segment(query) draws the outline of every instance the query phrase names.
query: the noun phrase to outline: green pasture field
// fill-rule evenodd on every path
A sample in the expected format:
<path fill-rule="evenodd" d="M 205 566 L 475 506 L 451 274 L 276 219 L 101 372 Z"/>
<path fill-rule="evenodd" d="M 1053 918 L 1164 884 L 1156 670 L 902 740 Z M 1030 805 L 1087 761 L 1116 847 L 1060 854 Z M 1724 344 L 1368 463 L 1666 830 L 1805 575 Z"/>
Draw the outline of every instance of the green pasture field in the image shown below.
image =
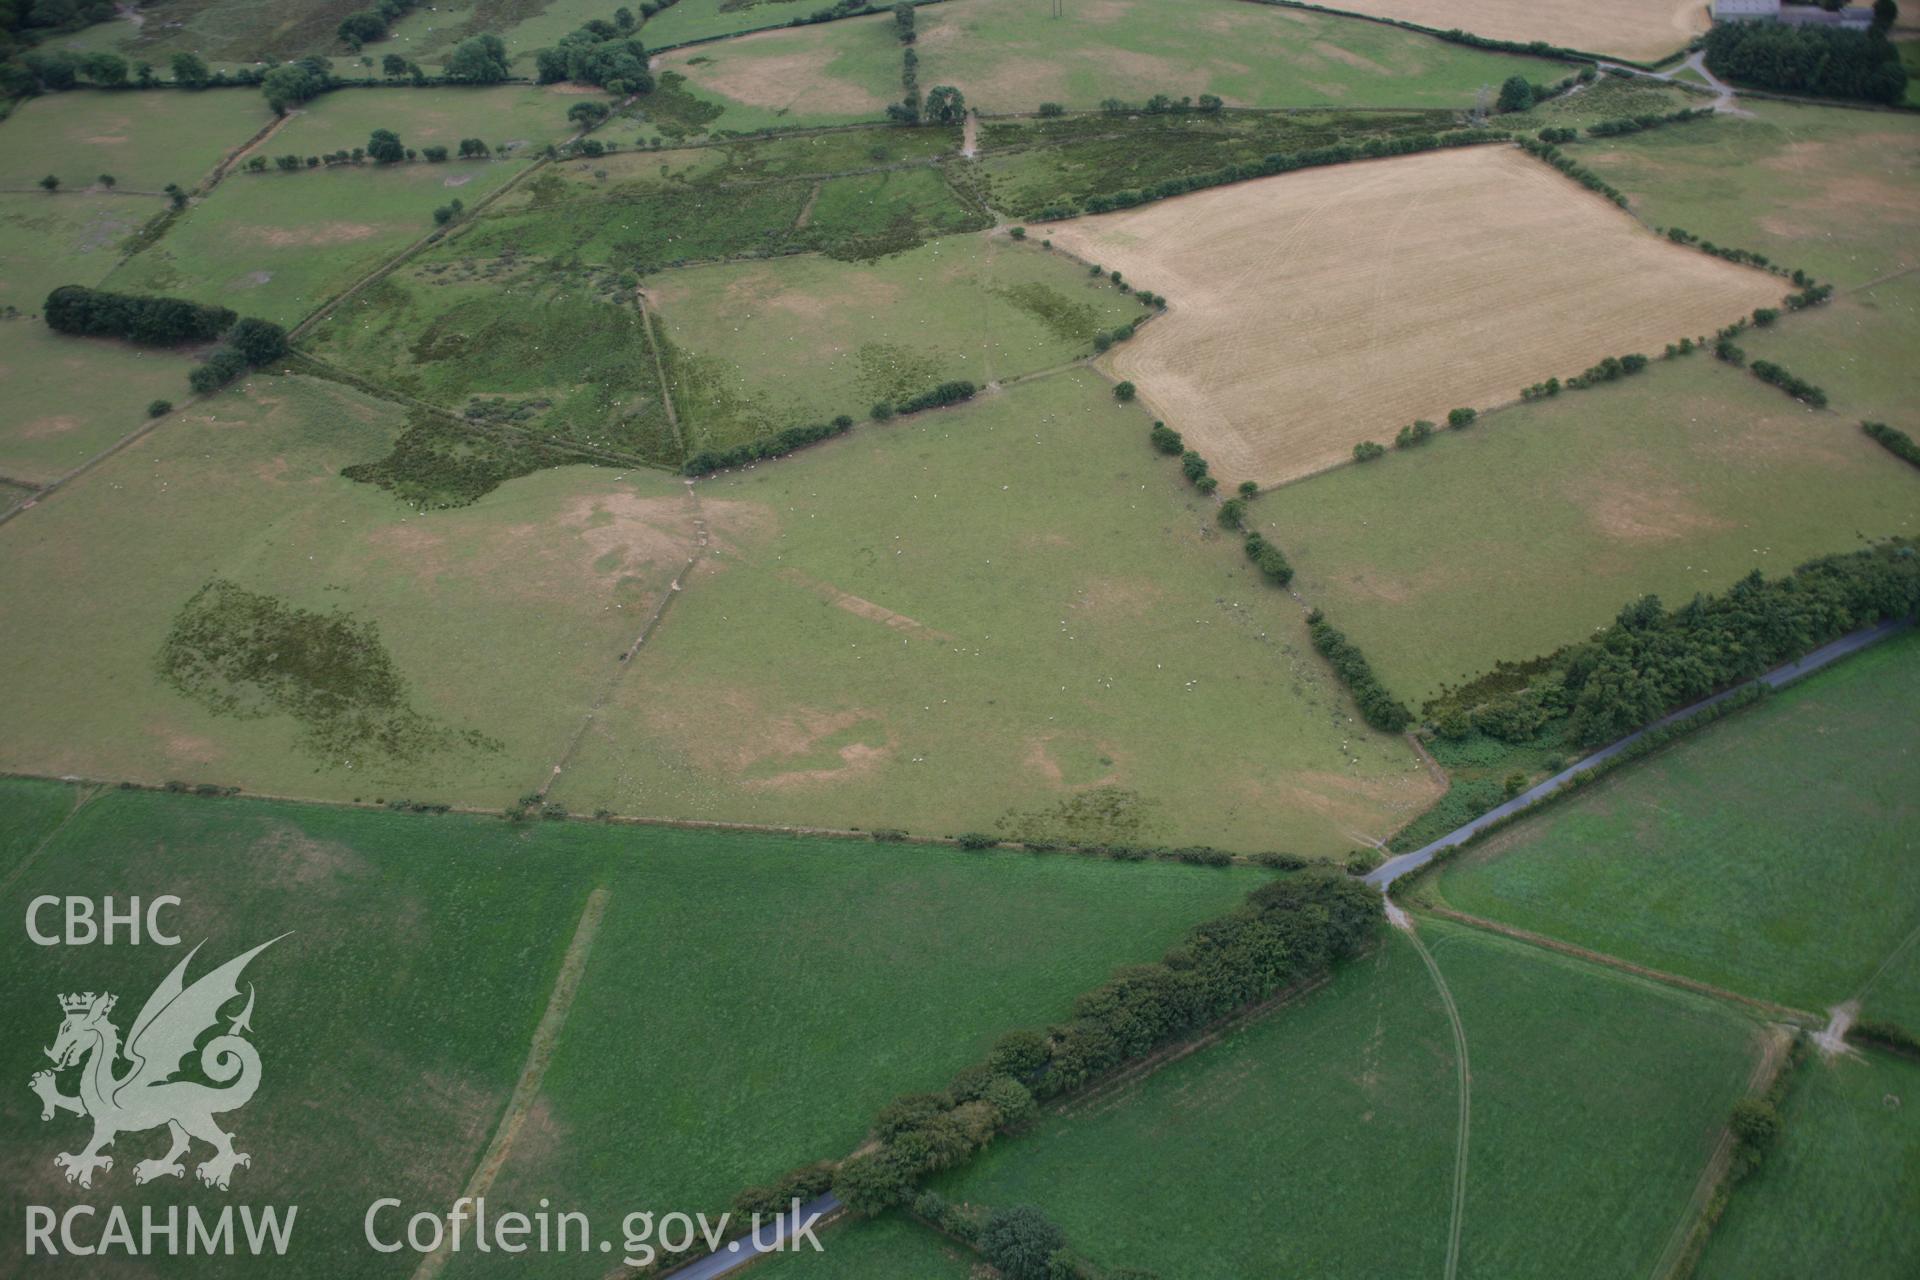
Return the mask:
<path fill-rule="evenodd" d="M 952 236 L 874 262 L 846 263 L 814 255 L 690 268 L 651 277 L 645 289 L 679 355 L 672 390 L 692 448 L 733 443 L 788 426 L 846 414 L 861 419 L 876 401 L 895 403 L 954 378 L 981 384 L 1029 373 L 1091 354 L 1093 336 L 1141 318 L 1146 309 L 1129 295 L 1065 258 L 999 237 Z"/>
<path fill-rule="evenodd" d="M 1255 163 L 1270 154 L 1409 134 L 1443 132 L 1455 126 L 1455 113 L 1439 111 L 1383 111 L 1129 115 L 1083 114 L 1050 118 L 998 119 L 982 123 L 977 168 L 993 206 L 1011 217 L 1033 217 L 1052 207 L 1083 205 L 1089 196 L 1147 187 L 1167 179 L 1209 172 L 1231 165 Z"/>
<path fill-rule="evenodd" d="M 1498 661 L 1531 659 L 1583 638 L 1640 595 L 1653 592 L 1676 607 L 1698 593 L 1721 591 L 1754 569 L 1779 576 L 1809 558 L 1920 530 L 1920 512 L 1910 471 L 1846 420 L 1809 410 L 1770 386 L 1703 353 L 1653 365 L 1636 377 L 1485 415 L 1469 431 L 1443 431 L 1428 445 L 1280 488 L 1255 503 L 1256 523 L 1298 567 L 1294 589 L 1325 612 L 1364 651 L 1387 687 L 1414 706 L 1485 672 Z"/>
<path fill-rule="evenodd" d="M 1496 88 L 1516 73 L 1541 83 L 1560 79 L 1573 68 L 1554 61 L 1475 50 L 1376 23 L 1232 0 L 1191 0 L 1176 6 L 1141 0 L 1105 0 L 1097 5 L 1067 4 L 1063 19 L 1029 0 L 954 0 L 918 11 L 920 85 L 956 85 L 979 110 L 998 113 L 1034 110 L 1043 101 L 1087 110 L 1112 97 L 1138 105 L 1158 92 L 1176 99 L 1212 92 L 1231 106 L 1268 107 L 1339 106 L 1470 107 L 1482 85 Z"/>
<path fill-rule="evenodd" d="M 1101 1090 L 1069 1108 L 1049 1107 L 1027 1132 L 1001 1139 L 962 1169 L 932 1183 L 947 1199 L 999 1208 L 1032 1203 L 1060 1224 L 1076 1249 L 1105 1267 L 1145 1267 L 1168 1280 L 1205 1276 L 1310 1274 L 1325 1279 L 1432 1273 L 1446 1254 L 1457 1127 L 1456 1057 L 1449 1026 L 1430 978 L 1411 945 L 1384 935 L 1377 950 L 1340 968 L 1326 987 L 1227 1033 L 1220 1041 L 1147 1075 Z"/>
<path fill-rule="evenodd" d="M 348 166 L 289 174 L 236 175 L 174 222 L 159 241 L 126 261 L 109 276 L 106 287 L 127 291 L 171 294 L 231 307 L 238 312 L 292 325 L 406 247 L 435 230 L 433 210 L 457 198 L 470 207 L 521 171 L 521 163 L 501 162 L 486 164 L 412 164 L 383 170 L 372 166 Z"/>
<path fill-rule="evenodd" d="M 119 190 L 158 195 L 169 182 L 190 189 L 202 181 L 228 153 L 236 150 L 274 118 L 259 92 L 234 90 L 80 91 L 51 93 L 26 100 L 0 126 L 0 189 L 31 190 L 46 173 L 60 177 L 63 187 L 78 190 L 95 185 L 99 174 L 112 174 Z"/>
<path fill-rule="evenodd" d="M 1426 890 L 1455 908 L 1716 985 L 1815 1012 L 1858 995 L 1883 960 L 1920 926 L 1920 758 L 1911 728 L 1920 711 L 1920 635 L 1910 631 L 1611 775 L 1539 815 L 1489 837 L 1446 866 Z"/>
<path fill-rule="evenodd" d="M 1786 267 L 1803 269 L 1843 288 L 1855 287 L 1920 264 L 1920 174 L 1909 159 L 1920 140 L 1920 121 L 1908 115 L 1742 100 L 1751 117 L 1717 117 L 1579 145 L 1574 155 L 1629 195 L 1635 212 L 1658 227 L 1679 227 L 1716 243 L 1762 253 Z"/>
<path fill-rule="evenodd" d="M 942 1081 L 1008 1027 L 1052 1018 L 1117 963 L 1158 953 L 1191 925 L 1229 909 L 1263 874 L 1155 864 L 1123 868 L 1091 861 L 721 833 L 384 812 L 104 790 L 2 891 L 13 919 L 37 893 L 181 897 L 168 921 L 189 945 L 207 940 L 193 973 L 288 930 L 247 972 L 258 988 L 253 1037 L 267 1066 L 263 1093 L 232 1125 L 255 1160 L 234 1182 L 260 1202 L 301 1204 L 293 1274 L 408 1274 L 418 1259 L 375 1257 L 361 1241 L 360 1217 L 378 1194 L 443 1209 L 459 1193 L 501 1118 L 591 889 L 606 890 L 605 913 L 540 1093 L 492 1195 L 496 1205 L 543 1196 L 591 1212 L 603 1233 L 637 1204 L 719 1211 L 737 1190 L 810 1159 L 853 1149 L 877 1106 L 896 1093 Z M 33 946 L 15 932 L 4 1066 L 24 1082 L 60 1015 L 52 995 L 78 983 L 122 996 L 121 1028 L 180 954 L 125 945 L 84 955 Z M 77 1140 L 70 1119 L 43 1127 L 25 1089 L 0 1105 L 8 1200 L 60 1203 L 87 1195 L 61 1181 L 51 1157 Z M 135 1203 L 130 1166 L 156 1135 L 124 1135 L 91 1191 Z M 6 781 L 0 795 L 50 826 L 47 784 Z M 713 1052 L 687 1055 L 696 1038 Z"/>
<path fill-rule="evenodd" d="M 44 484 L 66 473 L 146 423 L 148 403 L 159 398 L 182 404 L 191 395 L 187 379 L 193 360 L 176 350 L 142 348 L 115 340 L 72 337 L 52 332 L 38 319 L 0 319 L 0 379 L 7 387 L 8 412 L 0 420 L 0 475 Z"/>
<path fill-rule="evenodd" d="M 1863 1015 L 1869 1018 L 1890 1021 L 1907 1029 L 1920 1028 L 1920 938 L 1909 937 L 1902 947 L 1888 957 L 1882 968 L 1872 979 L 1863 998 Z"/>
<path fill-rule="evenodd" d="M 1783 1280 L 1823 1274 L 1882 1280 L 1911 1277 L 1920 1266 L 1920 1238 L 1912 1228 L 1920 1211 L 1920 1064 L 1877 1053 L 1810 1061 L 1802 1065 L 1783 1106 L 1783 1131 L 1756 1174 L 1735 1189 L 1728 1210 L 1711 1237 L 1698 1273 L 1702 1280 Z"/>
<path fill-rule="evenodd" d="M 646 20 L 641 34 L 650 50 L 697 40 L 778 26 L 798 17 L 805 17 L 821 6 L 802 0 L 682 0 Z"/>
<path fill-rule="evenodd" d="M 166 208 L 166 199 L 119 194 L 65 193 L 52 196 L 37 192 L 31 195 L 0 194 L 0 305 L 37 317 L 49 291 L 63 284 L 97 285 L 120 261 L 123 242 Z"/>
<path fill-rule="evenodd" d="M 755 1265 L 755 1280 L 830 1276 L 838 1280 L 967 1280 L 976 1275 L 980 1260 L 973 1252 L 898 1212 L 873 1219 L 852 1219 L 820 1234 L 822 1251 L 816 1255 L 809 1246 L 798 1253 L 778 1253 Z"/>
<path fill-rule="evenodd" d="M 565 114 L 575 103 L 608 100 L 603 93 L 580 93 L 571 86 L 502 85 L 485 87 L 387 88 L 351 89 L 324 94 L 303 107 L 256 152 L 269 158 L 285 154 L 318 155 L 365 146 L 373 129 L 386 128 L 398 134 L 404 145 L 417 149 L 440 144 L 456 155 L 462 138 L 479 137 L 496 151 L 534 149 L 572 136 L 579 129 Z M 455 159 L 446 163 L 448 171 L 464 171 L 485 163 Z M 265 177 L 283 177 L 275 171 Z"/>
<path fill-rule="evenodd" d="M 1150 451 L 1145 414 L 1115 402 L 1104 379 L 1078 368 L 992 393 L 973 404 L 873 427 L 782 461 L 701 481 L 694 489 L 715 544 L 622 680 L 553 791 L 562 804 L 662 816 L 907 829 L 919 833 L 994 832 L 1009 838 L 1080 843 L 1199 843 L 1333 855 L 1391 830 L 1434 799 L 1434 785 L 1400 740 L 1367 731 L 1307 641 L 1298 605 L 1260 580 L 1171 462 Z"/>
<path fill-rule="evenodd" d="M 873 258 L 910 249 L 932 237 L 990 226 L 991 217 L 958 194 L 935 166 L 912 166 L 875 172 L 851 173 L 815 180 L 799 178 L 727 183 L 718 167 L 707 168 L 689 183 L 622 184 L 593 199 L 578 198 L 579 182 L 536 176 L 521 207 L 489 212 L 432 252 L 437 259 L 522 255 L 606 265 L 641 272 L 721 258 L 818 251 L 849 259 Z"/>
<path fill-rule="evenodd" d="M 293 1251 L 275 1265 L 295 1275 L 406 1274 L 415 1260 L 375 1255 L 361 1241 L 360 1220 L 371 1200 L 387 1194 L 444 1206 L 458 1195 L 513 1086 L 593 877 L 572 859 L 525 856 L 530 847 L 557 845 L 477 822 L 107 791 L 72 818 L 31 864 L 4 885 L 5 911 L 19 922 L 31 897 L 43 894 L 182 899 L 163 919 L 183 940 L 180 949 L 119 945 L 82 950 L 33 946 L 16 923 L 8 944 L 5 1069 L 19 1082 L 48 1064 L 42 1052 L 62 1016 L 55 995 L 73 989 L 112 990 L 121 1002 L 113 1018 L 124 1035 L 142 1003 L 189 947 L 205 942 L 190 977 L 283 933 L 245 972 L 258 993 L 251 1025 L 263 1060 L 262 1089 L 250 1106 L 223 1119 L 253 1163 L 235 1172 L 231 1191 L 252 1203 L 299 1204 Z M 53 1155 L 82 1148 L 85 1122 L 66 1114 L 43 1124 L 38 1100 L 21 1087 L 0 1104 L 6 1211 L 17 1219 L 28 1202 L 58 1206 L 107 1198 L 126 1205 L 177 1203 L 189 1187 L 167 1179 L 136 1188 L 133 1165 L 165 1151 L 165 1132 L 122 1133 L 113 1148 L 114 1165 L 85 1190 L 66 1184 Z M 89 1274 L 257 1275 L 253 1259 L 92 1260 Z M 0 783 L 0 807 L 10 806 L 23 783 Z"/>
<path fill-rule="evenodd" d="M 661 394 L 659 370 L 630 286 L 604 271 L 568 271 L 536 264 L 518 266 L 496 259 L 481 263 L 434 261 L 397 271 L 351 299 L 318 326 L 304 345 L 309 352 L 387 387 L 458 413 L 480 411 L 479 401 L 501 401 L 512 407 L 514 423 L 544 436 L 677 466 L 685 457 Z"/>
<path fill-rule="evenodd" d="M 1831 411 L 1851 424 L 1862 420 L 1883 421 L 1920 436 L 1920 364 L 1911 357 L 1920 346 L 1920 281 L 1909 274 L 1838 298 L 1817 309 L 1787 317 L 1769 328 L 1751 330 L 1738 341 L 1750 358 L 1777 362 L 1828 392 Z"/>
<path fill-rule="evenodd" d="M 5 779 L 0 781 L 0 842 L 0 883 L 11 877 L 17 867 L 37 849 L 73 811 L 80 794 L 71 785 L 32 779 Z"/>
<path fill-rule="evenodd" d="M 342 467 L 381 459 L 407 425 L 398 409 L 336 384 L 300 377 L 259 377 L 179 412 L 158 430 L 0 529 L 0 597 L 11 602 L 0 636 L 0 662 L 13 676 L 0 746 L 0 769 L 159 783 L 174 779 L 237 785 L 252 791 L 330 799 L 409 798 L 501 808 L 542 782 L 694 546 L 693 514 L 681 483 L 657 473 L 571 466 L 526 477 L 460 509 L 422 514 L 383 489 L 341 478 Z M 377 626 L 377 642 L 343 656 L 344 667 L 250 676 L 234 713 L 161 677 L 168 636 L 204 586 L 217 581 L 304 612 L 288 643 L 304 643 L 337 608 L 353 626 Z M 411 734 L 392 750 L 340 730 L 316 701 L 341 690 L 385 689 L 389 673 L 399 686 L 390 722 Z M 269 656 L 238 643 L 234 657 L 256 663 Z"/>
<path fill-rule="evenodd" d="M 659 55 L 656 73 L 674 73 L 686 79 L 680 90 L 723 111 L 711 124 L 716 132 L 746 133 L 769 129 L 846 124 L 883 119 L 887 105 L 902 97 L 902 51 L 890 15 L 879 15 L 761 33 Z M 927 80 L 923 52 L 921 83 L 924 89 L 940 82 Z M 639 104 L 643 112 L 650 107 L 645 99 Z"/>
<path fill-rule="evenodd" d="M 1060 1223 L 1076 1247 L 1107 1266 L 1147 1266 L 1168 1279 L 1226 1274 L 1407 1275 L 1437 1271 L 1446 1255 L 1458 1130 L 1456 1048 L 1432 980 L 1408 941 L 1388 935 L 1374 954 L 1343 967 L 1329 985 L 1150 1075 L 1044 1116 L 1030 1133 L 1004 1140 L 938 1187 L 948 1198 L 998 1206 L 1034 1202 Z M 1559 1275 L 1609 1277 L 1647 1272 L 1676 1221 L 1753 1062 L 1755 1028 L 1724 1008 L 1479 933 L 1422 919 L 1419 926 L 1458 1004 L 1473 1069 L 1461 1273 L 1468 1276 L 1525 1275 L 1550 1256 Z"/>
<path fill-rule="evenodd" d="M 530 1208 L 542 1195 L 612 1221 L 637 1206 L 722 1209 L 736 1192 L 814 1159 L 843 1157 L 863 1143 L 872 1114 L 899 1093 L 940 1087 L 1011 1027 L 1064 1017 L 1074 995 L 1104 979 L 1115 966 L 1154 958 L 1194 924 L 1229 910 L 1263 875 L 1249 870 L 1221 873 L 1179 866 L 1121 867 L 1081 858 L 908 849 L 867 843 L 628 830 L 617 837 L 635 864 L 612 880 L 609 910 L 540 1100 L 492 1193 L 500 1203 Z M 473 1257 L 457 1274 L 496 1274 L 514 1261 L 488 1266 Z M 575 1274 L 555 1260 L 545 1273 Z"/>

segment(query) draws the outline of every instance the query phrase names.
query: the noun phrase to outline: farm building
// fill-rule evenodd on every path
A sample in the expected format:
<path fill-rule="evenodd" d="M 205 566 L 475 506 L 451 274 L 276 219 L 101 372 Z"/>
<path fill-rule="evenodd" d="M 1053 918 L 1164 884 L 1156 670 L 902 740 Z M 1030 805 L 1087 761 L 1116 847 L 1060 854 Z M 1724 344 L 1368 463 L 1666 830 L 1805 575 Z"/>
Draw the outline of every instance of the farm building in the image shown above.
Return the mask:
<path fill-rule="evenodd" d="M 1831 11 L 1814 4 L 1783 4 L 1781 0 L 1714 0 L 1713 17 L 1716 22 L 1737 21 L 1781 22 L 1791 25 L 1825 26 L 1853 30 L 1864 30 L 1871 24 L 1872 16 L 1869 7 L 1851 6 Z"/>

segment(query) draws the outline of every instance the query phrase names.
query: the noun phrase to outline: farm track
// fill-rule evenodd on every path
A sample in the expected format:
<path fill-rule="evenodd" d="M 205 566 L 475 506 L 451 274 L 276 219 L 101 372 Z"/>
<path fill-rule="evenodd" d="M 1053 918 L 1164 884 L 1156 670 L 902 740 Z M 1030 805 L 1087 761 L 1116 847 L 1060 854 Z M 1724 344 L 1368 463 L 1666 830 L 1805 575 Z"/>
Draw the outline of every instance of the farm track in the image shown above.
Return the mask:
<path fill-rule="evenodd" d="M 105 791 L 104 783 L 82 789 L 72 808 L 26 855 L 0 878 L 0 895 L 8 892 L 19 879 L 70 822 L 95 799 Z"/>
<path fill-rule="evenodd" d="M 1458 1090 L 1458 1111 L 1448 1244 L 1444 1268 L 1444 1280 L 1455 1280 L 1458 1271 L 1464 1220 L 1471 1120 L 1471 1072 L 1468 1045 L 1463 1023 L 1451 991 L 1439 966 L 1419 936 L 1413 920 L 1403 911 L 1389 904 L 1388 915 L 1393 924 L 1400 929 L 1418 953 L 1434 983 L 1448 1018 L 1455 1043 Z"/>
<path fill-rule="evenodd" d="M 540 1092 L 545 1072 L 556 1048 L 587 963 L 587 959 L 605 912 L 610 891 L 603 887 L 591 890 L 567 950 L 546 1008 L 530 1042 L 524 1065 L 500 1121 L 462 1194 L 473 1203 L 483 1198 L 506 1163 L 527 1117 Z M 413 1274 L 413 1280 L 430 1280 L 444 1268 L 451 1253 L 443 1244 L 423 1259 Z"/>
<path fill-rule="evenodd" d="M 654 331 L 651 313 L 642 288 L 635 286 L 635 298 L 643 323 L 643 329 L 654 364 L 657 384 L 659 388 L 666 417 L 673 433 L 675 445 L 681 457 L 687 457 L 687 449 L 664 371 L 664 365 Z"/>

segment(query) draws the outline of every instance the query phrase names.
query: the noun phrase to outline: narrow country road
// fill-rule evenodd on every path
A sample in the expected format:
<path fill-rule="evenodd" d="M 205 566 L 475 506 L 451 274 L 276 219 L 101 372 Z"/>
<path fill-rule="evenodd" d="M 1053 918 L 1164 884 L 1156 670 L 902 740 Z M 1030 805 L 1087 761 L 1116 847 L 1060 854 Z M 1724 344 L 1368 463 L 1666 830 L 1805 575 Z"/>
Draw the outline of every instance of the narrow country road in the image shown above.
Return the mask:
<path fill-rule="evenodd" d="M 683 1268 L 668 1273 L 669 1280 L 710 1280 L 730 1274 L 758 1259 L 760 1255 L 777 1251 L 794 1232 L 799 1224 L 811 1226 L 836 1214 L 843 1207 L 836 1197 L 829 1193 L 801 1206 L 796 1213 L 783 1214 L 772 1226 L 756 1234 L 744 1235 L 728 1242 L 717 1251 Z M 813 1252 L 810 1244 L 800 1242 L 798 1252 Z"/>
<path fill-rule="evenodd" d="M 1465 843 L 1488 827 L 1536 805 L 1564 787 L 1573 776 L 1613 758 L 1651 732 L 1720 703 L 1757 681 L 1776 689 L 1915 625 L 1913 619 L 1895 619 L 1846 635 L 1798 659 L 1720 693 L 1676 711 L 1574 763 L 1539 784 L 1417 850 L 1391 858 L 1364 878 L 1384 893 L 1395 880 L 1430 863 L 1441 852 Z"/>

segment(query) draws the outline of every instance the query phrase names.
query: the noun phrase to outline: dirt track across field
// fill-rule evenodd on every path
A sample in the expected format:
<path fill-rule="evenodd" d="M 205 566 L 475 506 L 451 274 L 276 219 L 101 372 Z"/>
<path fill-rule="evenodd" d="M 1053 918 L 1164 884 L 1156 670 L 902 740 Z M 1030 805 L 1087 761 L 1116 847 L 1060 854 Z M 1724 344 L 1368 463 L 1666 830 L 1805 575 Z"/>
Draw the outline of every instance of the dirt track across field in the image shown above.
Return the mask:
<path fill-rule="evenodd" d="M 1390 444 L 1399 429 L 1419 418 L 1441 423 L 1455 406 L 1483 409 L 1511 402 L 1531 383 L 1576 374 L 1607 356 L 1661 353 L 1672 340 L 1708 335 L 1760 306 L 1776 305 L 1790 287 L 1777 277 L 1669 243 L 1599 196 L 1514 148 L 1499 144 L 1327 167 L 1217 188 L 1131 210 L 1054 224 L 1047 231 L 1056 245 L 1170 298 L 1173 309 L 1109 357 L 1115 376 L 1135 382 L 1153 413 L 1183 433 L 1228 488 L 1250 478 L 1267 487 L 1338 465 L 1362 439 Z"/>

